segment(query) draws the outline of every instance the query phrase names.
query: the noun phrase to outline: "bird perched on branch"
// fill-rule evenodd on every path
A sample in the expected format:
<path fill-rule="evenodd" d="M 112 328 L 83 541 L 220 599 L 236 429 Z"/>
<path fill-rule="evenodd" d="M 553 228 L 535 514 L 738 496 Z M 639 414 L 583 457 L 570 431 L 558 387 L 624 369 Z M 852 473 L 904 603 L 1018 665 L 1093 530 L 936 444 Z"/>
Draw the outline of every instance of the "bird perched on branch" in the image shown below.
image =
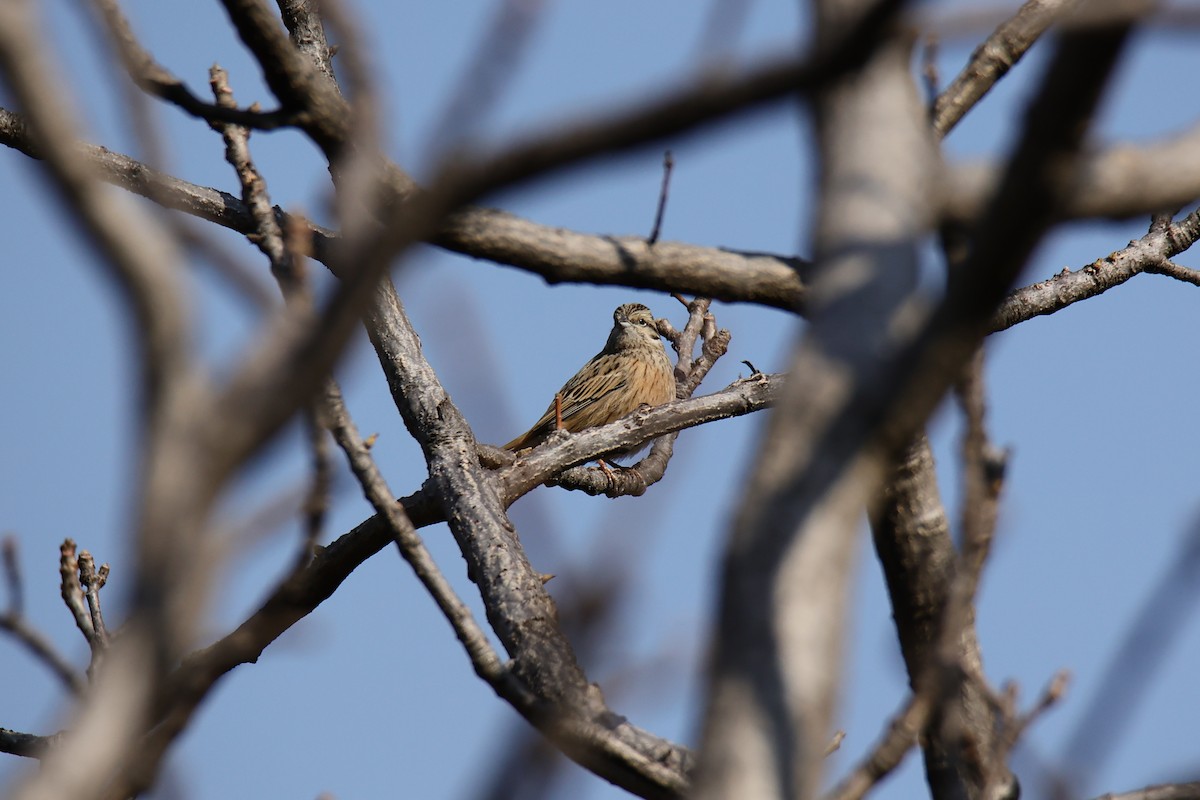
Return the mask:
<path fill-rule="evenodd" d="M 613 315 L 614 324 L 603 350 L 586 363 L 560 390 L 545 412 L 526 433 L 505 445 L 504 449 L 514 452 L 541 444 L 558 427 L 575 432 L 613 422 L 633 412 L 643 405 L 656 406 L 675 399 L 675 381 L 672 366 L 649 309 L 638 302 L 618 306 Z M 643 449 L 644 445 L 632 450 L 609 454 L 609 458 L 631 455 Z"/>

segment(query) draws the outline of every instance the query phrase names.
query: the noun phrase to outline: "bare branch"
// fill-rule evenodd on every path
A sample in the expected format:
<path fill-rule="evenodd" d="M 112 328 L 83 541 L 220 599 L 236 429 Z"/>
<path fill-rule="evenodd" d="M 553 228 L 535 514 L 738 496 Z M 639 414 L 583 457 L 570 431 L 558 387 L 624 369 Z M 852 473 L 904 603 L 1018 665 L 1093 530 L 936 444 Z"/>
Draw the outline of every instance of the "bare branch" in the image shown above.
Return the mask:
<path fill-rule="evenodd" d="M 658 203 L 653 225 L 647 243 L 653 246 L 659 239 L 667 203 L 671 174 L 675 163 L 669 150 L 664 153 L 663 166 L 663 173 Z"/>
<path fill-rule="evenodd" d="M 79 571 L 78 580 L 86 598 L 91 625 L 97 644 L 101 650 L 107 649 L 109 642 L 109 635 L 103 619 L 100 602 L 99 591 L 106 582 L 109 572 L 109 567 L 106 563 L 97 571 L 93 557 L 89 551 L 85 550 L 79 554 L 78 563 Z"/>
<path fill-rule="evenodd" d="M 308 57 L 310 61 L 327 80 L 336 83 L 332 62 L 332 50 L 328 43 L 324 27 L 314 0 L 277 0 L 283 21 L 288 30 L 291 41 L 300 52 Z"/>
<path fill-rule="evenodd" d="M 898 425 L 886 438 L 896 447 L 902 447 L 914 425 L 920 423 L 977 345 L 993 313 L 1036 244 L 1056 217 L 1068 185 L 1074 185 L 1085 121 L 1090 118 L 1101 91 L 1130 33 L 1129 25 L 1066 33 L 1059 41 L 1050 70 L 1029 111 L 1021 142 L 1003 181 L 972 240 L 971 254 L 965 266 L 952 272 L 948 292 L 908 352 L 897 360 L 896 367 L 914 357 L 924 364 L 915 370 L 908 385 L 917 390 L 913 396 L 903 392 L 891 395 Z"/>
<path fill-rule="evenodd" d="M 860 276 L 823 296 L 820 278 L 814 289 L 818 309 L 854 286 L 855 305 L 836 305 L 837 313 L 816 313 L 770 431 L 751 489 L 744 500 L 726 566 L 722 620 L 716 651 L 715 690 L 705 735 L 731 740 L 742 754 L 753 735 L 760 764 L 705 752 L 731 778 L 716 777 L 714 795 L 747 794 L 766 796 L 810 791 L 815 784 L 813 757 L 796 758 L 797 742 L 779 734 L 788 731 L 813 754 L 822 743 L 831 687 L 815 679 L 836 680 L 823 664 L 811 663 L 831 648 L 814 648 L 812 636 L 841 617 L 825 605 L 841 590 L 830 587 L 830 564 L 843 568 L 827 538 L 833 531 L 842 542 L 850 540 L 857 510 L 882 477 L 872 456 L 900 449 L 926 418 L 983 336 L 982 329 L 1053 217 L 1073 170 L 1087 122 L 1130 31 L 1127 25 L 1064 35 L 1030 113 L 1016 155 L 973 243 L 969 264 L 953 276 L 944 300 L 911 345 L 894 342 L 894 331 L 863 335 L 889 323 L 903 301 L 903 258 L 922 226 L 911 217 L 926 198 L 910 193 L 931 170 L 923 165 L 899 182 L 888 166 L 920 163 L 919 149 L 897 154 L 897 136 L 860 150 L 846 164 L 857 180 L 825 180 L 842 202 L 858 199 L 862 206 L 824 206 L 829 264 L 823 267 L 835 276 L 838 265 L 859 275 L 870 267 L 879 274 L 874 285 Z M 776 625 L 769 614 L 787 587 L 804 594 L 806 614 L 822 608 L 821 618 Z M 776 665 L 803 658 L 805 682 L 768 705 L 793 709 L 786 721 L 763 706 L 766 686 L 781 692 L 785 678 Z M 826 136 L 826 171 L 837 175 L 839 148 L 873 124 L 832 126 Z M 807 630 L 804 654 L 779 655 L 784 631 Z M 801 556 L 787 557 L 793 542 L 799 551 L 821 556 L 820 573 L 798 573 Z M 882 196 L 901 205 L 875 215 L 860 213 L 876 206 Z M 920 127 L 920 115 L 892 112 L 892 119 Z M 856 198 L 854 187 L 871 184 L 871 196 Z M 779 564 L 795 563 L 783 581 Z M 882 227 L 873 239 L 863 225 Z M 868 104 L 877 121 L 880 100 Z M 873 165 L 869 183 L 860 176 Z"/>
<path fill-rule="evenodd" d="M 1070 673 L 1065 670 L 1059 670 L 1046 686 L 1033 707 L 1013 720 L 1005 733 L 1005 744 L 1007 749 L 1011 750 L 1026 730 L 1046 712 L 1060 701 L 1065 694 L 1071 678 Z"/>
<path fill-rule="evenodd" d="M 77 696 L 82 695 L 86 688 L 86 682 L 70 662 L 54 646 L 51 640 L 31 624 L 20 612 L 11 609 L 0 614 L 0 629 L 8 632 L 36 658 L 44 664 L 59 680 L 68 691 Z"/>
<path fill-rule="evenodd" d="M 188 318 L 174 269 L 179 260 L 173 245 L 156 222 L 130 204 L 114 202 L 109 192 L 96 181 L 85 157 L 75 148 L 76 126 L 62 98 L 61 81 L 54 79 L 55 71 L 47 62 L 27 2 L 10 2 L 0 7 L 0 72 L 25 113 L 25 123 L 36 142 L 52 183 L 62 202 L 97 247 L 112 278 L 124 296 L 139 329 L 134 339 L 140 348 L 143 397 L 153 418 L 168 375 L 185 363 Z"/>
<path fill-rule="evenodd" d="M 936 101 L 933 112 L 933 127 L 939 137 L 944 137 L 1020 59 L 1053 23 L 1070 13 L 1078 4 L 1078 0 L 1027 0 L 1015 15 L 1000 25 L 973 53 L 969 62 Z"/>
<path fill-rule="evenodd" d="M 30 758 L 42 758 L 48 750 L 55 745 L 61 734 L 50 736 L 41 736 L 19 732 L 5 728 L 0 728 L 0 752 Z"/>
<path fill-rule="evenodd" d="M 268 195 L 265 182 L 252 161 L 248 143 L 249 131 L 245 127 L 217 122 L 211 126 L 222 134 L 226 147 L 226 159 L 234 169 L 242 189 L 242 200 L 253 222 L 254 230 L 249 237 L 254 245 L 268 258 L 271 270 L 288 302 L 310 304 L 311 298 L 305 288 L 303 270 L 298 258 L 289 247 Z M 223 108 L 233 108 L 235 104 L 227 73 L 217 64 L 210 68 L 210 83 L 217 105 Z"/>
<path fill-rule="evenodd" d="M 803 299 L 802 277 L 809 265 L 805 259 L 660 241 L 651 249 L 643 238 L 590 235 L 542 225 L 503 211 L 477 208 L 454 213 L 430 240 L 448 250 L 513 266 L 538 274 L 551 283 L 578 282 L 683 291 L 720 300 L 751 302 L 791 310 Z M 153 169 L 129 157 L 96 146 L 84 145 L 82 151 L 102 179 L 171 208 L 242 233 L 253 233 L 257 228 L 249 210 L 235 195 L 183 181 Z M 0 108 L 0 142 L 38 159 L 41 152 L 20 116 Z M 274 209 L 283 227 L 301 226 L 312 237 L 313 257 L 328 263 L 336 232 Z"/>
<path fill-rule="evenodd" d="M 48 667 L 67 689 L 74 694 L 82 694 L 86 685 L 82 677 L 56 648 L 52 642 L 25 619 L 24 583 L 20 574 L 20 565 L 17 559 L 17 539 L 11 535 L 6 535 L 2 547 L 4 554 L 4 569 L 5 581 L 8 585 L 8 608 L 0 616 L 0 630 L 8 631 L 17 642 Z"/>
<path fill-rule="evenodd" d="M 299 117 L 294 111 L 286 110 L 263 112 L 254 109 L 242 110 L 232 106 L 206 103 L 190 91 L 184 83 L 156 61 L 150 53 L 138 42 L 128 21 L 122 12 L 116 0 L 91 0 L 100 14 L 122 64 L 130 77 L 137 86 L 148 94 L 170 102 L 192 116 L 210 121 L 220 121 L 263 130 L 271 130 L 299 124 Z"/>
<path fill-rule="evenodd" d="M 974 627 L 974 595 L 978 577 L 956 553 L 950 534 L 950 525 L 939 494 L 932 453 L 927 439 L 921 434 L 894 460 L 880 501 L 871 507 L 871 525 L 876 552 L 884 571 L 898 636 L 914 696 L 902 717 L 906 724 L 920 724 L 926 775 L 934 797 L 981 796 L 987 772 L 1006 774 L 995 766 L 1000 724 L 993 711 L 990 688 L 983 677 L 982 658 Z M 901 733 L 893 727 L 878 745 L 881 763 L 893 768 L 902 754 Z M 873 755 L 841 784 L 848 792 L 865 790 L 864 778 L 880 774 Z M 982 565 L 982 558 L 975 557 L 971 563 Z"/>
<path fill-rule="evenodd" d="M 895 716 L 889 724 L 887 732 L 862 761 L 825 796 L 826 800 L 860 800 L 871 789 L 899 766 L 905 756 L 916 744 L 931 711 L 931 702 L 927 695 L 921 694 L 911 697 L 904 709 Z"/>
<path fill-rule="evenodd" d="M 457 637 L 463 645 L 477 674 L 501 693 L 510 677 L 502 660 L 492 647 L 485 633 L 475 620 L 468 606 L 458 597 L 450 583 L 440 571 L 404 510 L 388 487 L 379 469 L 349 416 L 340 392 L 333 383 L 329 383 L 324 398 L 324 421 L 345 453 L 351 468 L 362 486 L 364 494 L 391 531 L 398 549 L 450 623 Z"/>
<path fill-rule="evenodd" d="M 897 40 L 880 46 L 862 72 L 831 84 L 816 104 L 823 169 L 823 200 L 818 222 L 818 270 L 809 302 L 812 324 L 793 357 L 784 393 L 764 435 L 757 464 L 740 505 L 725 555 L 710 693 L 704 724 L 702 764 L 696 797 L 813 797 L 821 783 L 822 753 L 832 731 L 833 705 L 840 676 L 841 640 L 854 552 L 854 533 L 875 467 L 853 454 L 832 461 L 825 427 L 847 410 L 852 380 L 886 349 L 893 330 L 903 326 L 906 302 L 916 282 L 917 260 L 913 243 L 933 222 L 928 183 L 936 158 L 925 115 L 908 72 L 909 47 Z M 818 8 L 824 27 L 862 9 L 863 4 L 824 3 Z"/>
<path fill-rule="evenodd" d="M 725 301 L 753 302 L 793 311 L 804 299 L 804 280 L 811 264 L 803 258 L 698 246 L 681 242 L 659 241 L 652 245 L 640 237 L 596 236 L 543 225 L 498 210 L 472 209 L 452 215 L 431 241 L 451 251 L 516 267 L 541 276 L 549 283 L 590 283 L 683 292 Z"/>
<path fill-rule="evenodd" d="M 287 303 L 310 307 L 313 301 L 311 288 L 307 284 L 302 258 L 292 243 L 295 237 L 286 237 L 270 201 L 265 182 L 252 161 L 248 142 L 249 130 L 235 125 L 214 123 L 213 127 L 221 133 L 226 145 L 226 159 L 234 168 L 242 188 L 242 199 L 254 221 L 255 231 L 247 236 L 269 260 L 271 270 Z M 312 480 L 304 503 L 305 539 L 298 556 L 300 566 L 308 562 L 320 538 L 328 506 L 332 474 L 328 442 L 324 429 L 318 421 L 319 413 L 313 405 L 304 411 L 312 462 Z M 234 106 L 233 93 L 226 72 L 215 64 L 210 70 L 211 87 L 219 106 L 230 107 Z"/>
<path fill-rule="evenodd" d="M 1192 782 L 1188 783 L 1163 784 L 1123 793 L 1110 793 L 1099 796 L 1094 800 L 1200 800 L 1200 782 Z"/>
<path fill-rule="evenodd" d="M 1162 575 L 1152 583 L 1153 589 L 1122 634 L 1104 671 L 1102 678 L 1085 707 L 1085 712 L 1074 727 L 1064 749 L 1063 758 L 1067 784 L 1061 788 L 1074 792 L 1086 791 L 1088 777 L 1110 756 L 1120 737 L 1129 731 L 1128 721 L 1137 708 L 1139 699 L 1154 683 L 1153 677 L 1173 639 L 1183 631 L 1200 598 L 1200 515 L 1198 515 L 1179 543 L 1178 552 Z"/>
<path fill-rule="evenodd" d="M 94 658 L 99 645 L 97 641 L 90 614 L 85 604 L 85 595 L 79 579 L 79 568 L 76 544 L 73 539 L 67 538 L 60 547 L 60 559 L 61 595 L 63 600 L 74 619 L 77 627 L 84 636 L 92 650 Z"/>
<path fill-rule="evenodd" d="M 1073 272 L 1065 268 L 1052 278 L 1012 292 L 999 307 L 990 325 L 990 332 L 998 332 L 1037 316 L 1051 314 L 1074 303 L 1096 296 L 1123 283 L 1141 272 L 1154 272 L 1182 279 L 1187 276 L 1167 266 L 1171 257 L 1191 247 L 1200 235 L 1200 211 L 1194 211 L 1179 223 L 1164 226 L 1152 225 L 1148 233 L 1124 248 Z"/>
<path fill-rule="evenodd" d="M 483 598 L 492 627 L 511 658 L 511 673 L 538 702 L 515 706 L 566 753 L 600 775 L 639 794 L 662 796 L 679 794 L 686 785 L 687 752 L 627 724 L 606 725 L 612 714 L 579 667 L 572 649 L 554 622 L 556 613 L 541 576 L 528 561 L 507 515 L 502 476 L 492 476 L 478 462 L 474 437 L 422 353 L 419 342 L 388 282 L 381 286 L 368 317 L 368 332 L 378 353 L 402 419 L 426 455 L 430 478 L 425 488 L 438 496 L 451 530 Z"/>
<path fill-rule="evenodd" d="M 963 439 L 961 447 L 964 479 L 962 522 L 962 558 L 971 582 L 965 591 L 974 598 L 984 563 L 990 553 L 999 509 L 999 497 L 1004 481 L 1007 457 L 989 441 L 985 425 L 986 403 L 984 380 L 984 355 L 982 349 L 973 356 L 964 369 L 956 388 L 958 397 L 965 419 Z"/>
<path fill-rule="evenodd" d="M 1180 134 L 1145 145 L 1116 145 L 1080 159 L 1069 183 L 1055 188 L 1058 199 L 1052 213 L 1056 221 L 1091 218 L 1120 219 L 1141 216 L 1187 205 L 1200 196 L 1200 126 L 1195 126 Z M 943 215 L 949 222 L 961 224 L 980 219 L 985 213 L 985 204 L 999 186 L 1000 168 L 993 164 L 961 164 L 947 171 L 942 198 Z"/>
<path fill-rule="evenodd" d="M 350 110 L 334 84 L 309 57 L 294 46 L 280 25 L 280 19 L 266 3 L 259 0 L 223 0 L 223 4 L 240 37 L 258 61 L 267 84 L 286 110 L 299 113 L 298 124 L 324 152 L 331 163 L 337 161 L 343 146 L 352 136 Z"/>
<path fill-rule="evenodd" d="M 311 478 L 303 505 L 304 521 L 304 540 L 298 557 L 299 563 L 307 563 L 322 539 L 326 517 L 330 503 L 330 494 L 333 480 L 331 455 L 329 441 L 324 428 L 313 410 L 306 410 L 305 415 L 305 424 L 310 455 Z M 329 385 L 337 386 L 330 380 Z"/>

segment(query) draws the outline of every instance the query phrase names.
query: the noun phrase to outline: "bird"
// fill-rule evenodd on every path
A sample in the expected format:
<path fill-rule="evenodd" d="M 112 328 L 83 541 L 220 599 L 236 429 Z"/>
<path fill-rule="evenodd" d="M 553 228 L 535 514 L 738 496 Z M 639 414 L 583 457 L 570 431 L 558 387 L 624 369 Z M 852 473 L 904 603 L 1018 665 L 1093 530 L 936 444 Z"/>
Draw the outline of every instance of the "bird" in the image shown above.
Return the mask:
<path fill-rule="evenodd" d="M 555 430 L 560 417 L 562 429 L 575 432 L 616 421 L 643 406 L 656 406 L 675 399 L 675 381 L 673 369 L 649 308 L 639 303 L 626 303 L 616 308 L 613 314 L 613 326 L 603 349 L 586 363 L 559 391 L 544 413 L 528 431 L 504 445 L 504 449 L 514 453 L 543 443 Z M 606 454 L 609 459 L 634 455 L 646 447 L 648 443 L 629 450 Z M 561 413 L 556 413 L 556 405 L 561 405 Z"/>

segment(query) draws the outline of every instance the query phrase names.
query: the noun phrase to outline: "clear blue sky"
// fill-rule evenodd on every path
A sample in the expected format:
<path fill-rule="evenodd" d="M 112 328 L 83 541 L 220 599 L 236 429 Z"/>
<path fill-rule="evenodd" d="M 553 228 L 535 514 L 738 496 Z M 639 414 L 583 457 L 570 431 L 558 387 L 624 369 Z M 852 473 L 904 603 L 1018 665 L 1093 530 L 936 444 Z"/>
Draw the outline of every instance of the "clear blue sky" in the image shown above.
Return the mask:
<path fill-rule="evenodd" d="M 1059 760 L 1125 630 L 1178 554 L 1178 542 L 1196 514 L 1200 439 L 1187 411 L 1200 392 L 1193 347 L 1200 330 L 1194 287 L 1144 275 L 1102 297 L 994 337 L 988 345 L 993 438 L 1014 451 L 995 554 L 985 576 L 977 622 L 989 677 L 1019 683 L 1027 703 L 1059 668 L 1075 675 L 1068 696 L 1031 731 L 1015 763 L 1025 779 Z M 240 667 L 221 684 L 176 750 L 166 780 L 190 797 L 470 797 L 521 721 L 476 678 L 447 626 L 394 551 L 370 559 L 327 603 L 271 647 L 257 665 Z M 82 663 L 86 650 L 57 594 L 57 544 L 69 535 L 113 565 L 107 608 L 116 622 L 125 578 L 133 395 L 127 326 L 112 290 L 37 179 L 34 162 L 5 150 L 0 155 L 0 234 L 6 257 L 0 272 L 0 529 L 19 538 L 30 618 Z M 663 736 L 694 741 L 702 660 L 721 544 L 762 419 L 741 419 L 683 433 L 666 479 L 644 497 L 611 501 L 542 488 L 513 511 L 537 569 L 558 574 L 551 591 L 569 592 L 573 574 L 617 564 L 630 570 L 620 623 L 607 646 L 584 664 L 618 711 Z M 679 323 L 680 307 L 662 295 L 610 288 L 548 285 L 519 271 L 422 249 L 403 262 L 398 283 L 432 362 L 483 441 L 505 442 L 537 416 L 554 390 L 603 343 L 613 306 L 635 299 Z M 525 57 L 484 130 L 489 140 L 599 109 L 687 75 L 700 58 L 707 3 L 549 3 Z M 672 144 L 677 164 L 663 238 L 781 253 L 806 252 L 814 167 L 806 123 L 792 106 L 782 106 Z M 492 3 L 360 3 L 368 45 L 381 72 L 392 154 L 415 173 L 445 101 L 475 49 Z M 1194 621 L 1181 630 L 1107 763 L 1096 764 L 1085 791 L 1121 790 L 1198 773 L 1200 758 L 1194 749 L 1200 633 Z M 829 766 L 837 777 L 873 743 L 907 688 L 882 581 L 864 532 L 839 725 L 848 736 Z M 652 221 L 662 153 L 655 149 L 608 164 L 572 171 L 490 201 L 539 222 L 603 234 L 645 234 Z M 200 93 L 214 60 L 228 69 L 239 102 L 273 104 L 215 3 L 128 2 L 136 30 L 152 53 Z M 1149 139 L 1191 123 L 1178 86 L 1200 70 L 1200 50 L 1188 36 L 1161 32 L 1140 36 L 1106 106 L 1103 137 Z M 73 96 L 85 105 L 89 140 L 136 153 L 95 34 L 75 3 L 42 2 Z M 418 486 L 422 466 L 361 338 L 341 374 L 359 427 L 382 434 L 374 452 L 398 494 Z M 324 218 L 328 183 L 317 152 L 295 133 L 255 134 L 251 142 L 275 203 Z M 718 321 L 734 333 L 730 352 L 705 385 L 713 391 L 745 372 L 740 359 L 777 371 L 801 326 L 780 311 L 717 304 Z M 0 640 L 0 726 L 47 734 L 62 721 L 63 696 L 45 672 L 10 642 Z M 1041 61 L 1032 56 L 947 141 L 952 157 L 980 157 L 1003 151 Z M 298 536 L 290 525 L 227 577 L 207 630 L 215 638 L 243 617 L 289 562 Z M 162 109 L 173 173 L 237 193 L 218 136 L 182 113 Z M 1028 282 L 1093 261 L 1145 232 L 1142 222 L 1073 226 L 1045 243 L 1025 276 Z M 241 308 L 197 270 L 198 336 L 215 365 L 235 353 L 252 331 Z M 793 47 L 806 23 L 794 2 L 752 3 L 744 32 L 723 45 L 739 61 Z M 292 429 L 227 504 L 231 521 L 261 499 L 296 487 L 304 475 L 303 448 Z M 479 612 L 462 560 L 443 526 L 424 532 L 439 562 Z M 954 500 L 954 413 L 944 409 L 934 427 L 945 496 Z M 327 532 L 338 535 L 370 513 L 354 487 L 343 481 Z M 905 799 L 925 792 L 918 758 L 913 758 L 876 796 Z M 574 767 L 565 797 L 606 798 L 624 794 Z M 962 65 L 975 41 L 945 42 L 940 61 L 944 82 Z M 234 235 L 222 243 L 265 275 L 261 258 Z M 31 764 L 0 756 L 0 785 Z"/>

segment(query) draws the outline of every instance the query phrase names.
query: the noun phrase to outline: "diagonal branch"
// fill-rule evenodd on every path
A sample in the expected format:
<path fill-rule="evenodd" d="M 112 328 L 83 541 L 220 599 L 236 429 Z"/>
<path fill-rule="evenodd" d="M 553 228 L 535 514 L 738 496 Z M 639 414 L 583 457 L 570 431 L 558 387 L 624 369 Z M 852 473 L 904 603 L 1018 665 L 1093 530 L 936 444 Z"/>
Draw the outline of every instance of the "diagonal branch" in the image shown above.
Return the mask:
<path fill-rule="evenodd" d="M 224 7 L 243 42 L 258 60 L 266 83 L 285 108 L 301 113 L 300 126 L 324 152 L 331 163 L 337 161 L 343 146 L 353 135 L 350 129 L 351 114 L 347 103 L 341 96 L 332 80 L 324 74 L 291 41 L 280 25 L 280 18 L 266 3 L 255 0 L 223 0 Z"/>
<path fill-rule="evenodd" d="M 1074 303 L 1094 297 L 1144 272 L 1160 274 L 1187 279 L 1170 266 L 1172 257 L 1190 248 L 1200 236 L 1200 210 L 1194 211 L 1178 223 L 1160 226 L 1152 224 L 1147 234 L 1126 247 L 1075 271 L 1064 269 L 1053 277 L 1012 292 L 999 307 L 989 326 L 990 332 L 998 332 L 1035 317 L 1054 313 Z"/>
<path fill-rule="evenodd" d="M 786 625 L 767 616 L 787 586 L 826 585 L 821 574 L 800 571 L 808 557 L 830 556 L 829 529 L 850 538 L 857 511 L 880 485 L 880 457 L 903 446 L 924 422 L 984 335 L 984 328 L 1040 238 L 1054 220 L 1074 178 L 1084 131 L 1130 31 L 1131 23 L 1063 35 L 1044 82 L 1028 114 L 1018 148 L 972 242 L 972 255 L 963 269 L 955 273 L 937 310 L 912 334 L 889 332 L 884 344 L 864 347 L 846 326 L 881 323 L 877 313 L 862 320 L 876 296 L 855 280 L 855 302 L 833 305 L 837 313 L 817 316 L 796 360 L 788 390 L 772 420 L 765 451 L 744 500 L 726 562 L 713 697 L 707 715 L 706 748 L 727 738 L 756 737 L 760 762 L 754 770 L 731 758 L 718 761 L 734 778 L 717 777 L 715 786 L 735 786 L 738 771 L 763 795 L 814 785 L 814 776 L 793 765 L 794 737 L 803 737 L 810 769 L 825 732 L 812 719 L 827 720 L 827 691 L 812 691 L 815 675 L 826 675 L 806 652 L 830 621 L 802 616 L 826 605 L 804 593 L 807 605 L 795 615 L 807 623 L 805 645 L 793 644 L 788 657 L 800 660 L 805 683 L 785 693 L 792 717 L 770 711 L 784 701 L 779 651 L 789 646 L 787 636 L 798 637 L 795 617 Z M 842 215 L 827 207 L 822 218 L 832 228 L 828 271 L 841 267 L 857 274 L 876 264 L 899 267 L 908 239 L 921 233 L 915 225 L 877 243 L 876 248 L 846 246 L 836 235 L 853 233 L 855 242 L 869 241 L 861 226 L 887 224 L 863 213 Z M 871 179 L 878 184 L 893 175 L 876 162 L 894 141 L 873 152 L 865 147 L 845 168 L 858 177 L 872 164 Z M 908 196 L 911 178 L 895 186 L 894 180 L 883 194 L 919 209 L 923 198 Z M 834 156 L 854 143 L 849 125 L 828 136 Z M 828 181 L 833 189 L 852 194 L 854 184 L 871 183 L 862 177 Z M 732 731 L 732 718 L 745 723 Z M 912 223 L 906 214 L 892 217 Z"/>
<path fill-rule="evenodd" d="M 934 105 L 932 124 L 937 136 L 944 137 L 963 118 L 1020 59 L 1029 48 L 1058 20 L 1070 13 L 1080 0 L 1026 0 L 1017 13 L 1005 21 L 974 51 L 968 64 L 938 97 Z"/>
<path fill-rule="evenodd" d="M 848 409 L 856 377 L 870 384 L 878 355 L 890 349 L 892 331 L 903 330 L 917 273 L 915 241 L 933 222 L 930 177 L 936 173 L 935 150 L 909 71 L 910 50 L 900 38 L 881 45 L 861 72 L 830 85 L 815 103 L 822 175 L 822 201 L 817 224 L 817 266 L 810 299 L 811 323 L 791 359 L 788 382 L 760 443 L 759 455 L 740 502 L 723 560 L 718 619 L 703 732 L 703 764 L 696 796 L 702 800 L 730 797 L 783 798 L 816 796 L 841 678 L 842 639 L 855 551 L 855 533 L 870 478 L 861 467 L 834 462 L 845 436 L 832 448 L 822 428 Z M 824 26 L 864 5 L 828 2 L 818 6 Z"/>
<path fill-rule="evenodd" d="M 43 160 L 61 201 L 102 255 L 102 262 L 130 309 L 139 332 L 133 337 L 141 349 L 142 392 L 148 408 L 154 412 L 168 374 L 181 366 L 186 347 L 188 317 L 173 267 L 179 260 L 171 241 L 154 221 L 129 204 L 113 203 L 108 191 L 97 182 L 87 159 L 74 147 L 77 126 L 55 87 L 61 86 L 39 46 L 25 3 L 5 3 L 0 10 L 0 72 L 26 116 L 22 119 L 30 139 L 37 142 L 39 157 Z"/>
<path fill-rule="evenodd" d="M 1163 784 L 1151 786 L 1129 792 L 1115 793 L 1107 793 L 1094 800 L 1200 800 L 1200 782 L 1184 782 L 1186 783 Z"/>
<path fill-rule="evenodd" d="M 262 130 L 270 130 L 297 125 L 301 118 L 295 112 L 286 110 L 267 112 L 241 109 L 202 101 L 183 82 L 164 67 L 138 42 L 128 21 L 115 0 L 91 0 L 100 14 L 122 64 L 131 80 L 146 93 L 170 102 L 192 116 L 210 121 L 219 121 Z"/>

